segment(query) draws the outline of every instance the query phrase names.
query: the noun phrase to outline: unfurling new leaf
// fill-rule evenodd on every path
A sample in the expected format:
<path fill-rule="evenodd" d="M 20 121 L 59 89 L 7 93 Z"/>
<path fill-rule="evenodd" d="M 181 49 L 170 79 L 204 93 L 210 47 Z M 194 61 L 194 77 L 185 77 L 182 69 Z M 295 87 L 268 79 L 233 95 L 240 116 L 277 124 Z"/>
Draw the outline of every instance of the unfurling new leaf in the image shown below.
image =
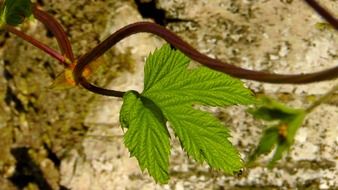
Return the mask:
<path fill-rule="evenodd" d="M 268 166 L 272 167 L 276 162 L 282 158 L 284 152 L 288 150 L 293 143 L 295 135 L 297 131 L 302 124 L 306 114 L 305 110 L 301 109 L 297 109 L 291 108 L 276 101 L 266 97 L 260 99 L 260 102 L 255 109 L 250 109 L 249 111 L 255 118 L 262 119 L 268 121 L 272 121 L 276 123 L 269 127 L 264 131 L 259 143 L 257 147 L 254 151 L 249 158 L 249 165 L 260 155 L 269 153 L 275 148 L 274 154 Z"/>
<path fill-rule="evenodd" d="M 255 102 L 251 92 L 243 86 L 241 81 L 226 75 L 204 67 L 189 69 L 189 59 L 178 51 L 172 50 L 169 45 L 165 45 L 148 57 L 145 66 L 144 89 L 141 94 L 134 91 L 127 92 L 124 97 L 124 102 L 120 114 L 120 120 L 122 128 L 127 128 L 124 140 L 132 156 L 136 157 L 142 170 L 147 169 L 149 173 L 158 183 L 166 183 L 169 178 L 168 173 L 170 149 L 169 138 L 170 138 L 166 123 L 168 122 L 178 137 L 184 149 L 191 157 L 200 162 L 207 162 L 212 168 L 219 169 L 229 174 L 239 171 L 243 166 L 240 156 L 228 139 L 230 136 L 228 129 L 216 118 L 209 113 L 194 108 L 195 105 L 218 106 L 224 106 L 238 104 L 251 104 Z"/>

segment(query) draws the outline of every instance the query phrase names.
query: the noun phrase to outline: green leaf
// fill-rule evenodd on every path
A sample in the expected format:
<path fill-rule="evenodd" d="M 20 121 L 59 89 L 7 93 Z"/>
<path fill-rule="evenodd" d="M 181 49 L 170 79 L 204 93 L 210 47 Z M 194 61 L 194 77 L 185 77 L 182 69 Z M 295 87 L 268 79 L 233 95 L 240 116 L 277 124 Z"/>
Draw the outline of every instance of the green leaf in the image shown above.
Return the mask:
<path fill-rule="evenodd" d="M 281 103 L 266 97 L 265 97 L 260 100 L 260 104 L 256 108 L 248 110 L 254 117 L 268 121 L 278 123 L 271 127 L 267 128 L 264 132 L 257 147 L 254 151 L 249 158 L 249 164 L 255 160 L 258 156 L 262 154 L 266 154 L 271 152 L 275 146 L 274 154 L 268 166 L 271 167 L 279 160 L 283 157 L 284 152 L 288 151 L 290 147 L 293 143 L 297 131 L 302 124 L 306 115 L 305 110 L 301 109 L 297 109 L 289 107 Z"/>
<path fill-rule="evenodd" d="M 150 100 L 140 96 L 136 91 L 129 91 L 124 96 L 124 105 L 122 108 L 121 113 L 123 120 L 123 126 L 129 128 L 124 137 L 124 142 L 129 150 L 131 155 L 136 157 L 142 170 L 147 169 L 150 175 L 154 177 L 157 182 L 166 184 L 169 178 L 168 173 L 170 148 L 169 135 L 165 125 L 166 121 L 158 107 Z M 125 105 L 132 105 L 133 109 L 125 111 L 130 108 Z"/>
<path fill-rule="evenodd" d="M 246 89 L 241 81 L 226 75 L 204 67 L 189 69 L 189 59 L 178 51 L 172 50 L 169 45 L 165 45 L 148 57 L 145 65 L 144 90 L 140 95 L 128 95 L 128 92 L 124 97 L 124 102 L 120 114 L 120 121 L 123 128 L 128 128 L 125 142 L 134 157 L 138 158 L 141 169 L 147 168 L 154 171 L 149 173 L 158 181 L 164 178 L 164 169 L 168 166 L 162 162 L 157 163 L 155 167 L 151 164 L 157 159 L 164 160 L 165 154 L 155 154 L 147 149 L 155 149 L 153 143 L 167 138 L 166 127 L 163 121 L 168 121 L 170 125 L 179 139 L 184 149 L 190 156 L 199 162 L 206 162 L 213 168 L 222 170 L 226 173 L 231 174 L 240 170 L 244 166 L 239 154 L 228 139 L 230 136 L 228 129 L 217 119 L 210 113 L 196 109 L 195 106 L 199 105 L 214 106 L 224 106 L 238 104 L 254 104 L 255 100 L 250 90 Z M 157 148 L 166 147 L 164 142 L 157 142 Z M 145 163 L 143 158 L 151 157 L 153 162 Z M 146 147 L 143 141 L 150 138 L 149 142 Z M 162 171 L 162 177 L 159 177 L 159 171 Z M 156 131 L 157 127 L 161 129 L 161 132 Z M 155 170 L 152 168 L 161 168 L 162 170 Z M 130 143 L 132 138 L 134 143 Z M 147 138 L 143 137 L 147 134 Z"/>
<path fill-rule="evenodd" d="M 230 137 L 229 132 L 225 126 L 209 113 L 198 110 L 192 109 L 190 105 L 177 105 L 163 108 L 166 117 L 170 123 L 176 134 L 179 138 L 182 145 L 186 152 L 193 158 L 199 162 L 206 161 L 212 168 L 221 170 L 229 174 L 239 171 L 243 167 L 241 159 L 237 151 L 228 139 Z"/>
<path fill-rule="evenodd" d="M 31 8 L 32 6 L 30 0 L 5 0 L 5 1 L 1 7 L 0 25 L 5 24 L 16 26 L 22 23 L 25 19 L 26 18 L 31 16 L 32 12 Z"/>
<path fill-rule="evenodd" d="M 120 111 L 120 117 L 119 119 L 122 127 L 124 128 L 128 128 L 129 126 L 129 121 L 131 120 L 131 116 L 134 115 L 130 113 L 134 111 L 134 109 L 133 109 L 138 100 L 139 93 L 132 91 L 129 92 L 127 92 L 123 97 L 123 104 Z M 132 93 L 133 92 L 135 93 Z"/>
<path fill-rule="evenodd" d="M 283 156 L 284 152 L 288 151 L 291 145 L 287 143 L 283 142 L 285 143 L 278 143 L 273 156 L 268 165 L 269 168 L 271 168 L 275 165 L 277 161 L 281 159 Z"/>
<path fill-rule="evenodd" d="M 184 103 L 199 103 L 204 105 L 217 106 L 221 106 L 239 104 L 251 104 L 255 101 L 250 90 L 246 89 L 241 81 L 224 74 L 205 67 L 200 67 L 196 69 L 188 69 L 189 62 L 188 58 L 178 51 L 171 51 L 169 46 L 167 45 L 156 51 L 156 55 L 150 55 L 145 66 L 145 88 L 142 94 L 159 103 L 165 106 L 165 104 L 172 105 Z M 161 76 L 159 78 L 151 72 L 153 70 Z"/>
<path fill-rule="evenodd" d="M 250 109 L 248 109 L 248 112 L 252 114 L 256 119 L 262 119 L 267 121 L 280 120 L 286 120 L 296 114 L 302 111 L 302 110 L 291 108 L 277 101 L 267 97 L 261 97 L 256 105 L 256 108 Z"/>
<path fill-rule="evenodd" d="M 287 121 L 287 140 L 289 144 L 292 144 L 294 142 L 294 138 L 298 129 L 300 128 L 303 123 L 303 122 L 305 118 L 306 114 L 305 110 L 302 111 L 298 109 L 298 113 L 295 113 L 291 119 Z"/>
<path fill-rule="evenodd" d="M 256 149 L 249 159 L 250 162 L 254 161 L 259 155 L 264 154 L 270 153 L 274 147 L 278 142 L 279 137 L 278 130 L 278 126 L 273 126 L 275 127 L 271 127 L 264 131 L 264 132 Z"/>

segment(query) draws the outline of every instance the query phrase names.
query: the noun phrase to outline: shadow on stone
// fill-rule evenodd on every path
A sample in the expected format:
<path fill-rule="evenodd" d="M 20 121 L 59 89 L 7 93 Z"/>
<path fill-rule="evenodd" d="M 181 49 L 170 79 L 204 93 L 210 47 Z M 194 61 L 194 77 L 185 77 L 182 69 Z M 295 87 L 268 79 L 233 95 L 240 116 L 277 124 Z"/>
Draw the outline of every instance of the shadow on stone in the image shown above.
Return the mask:
<path fill-rule="evenodd" d="M 15 148 L 11 150 L 12 155 L 14 156 L 17 162 L 16 163 L 16 169 L 14 174 L 9 179 L 12 183 L 16 185 L 19 189 L 22 189 L 32 182 L 36 184 L 40 188 L 38 189 L 48 190 L 52 190 L 52 188 L 48 183 L 44 177 L 43 173 L 40 168 L 32 159 L 29 155 L 28 150 L 29 152 L 29 148 L 23 147 L 18 147 L 20 148 Z"/>

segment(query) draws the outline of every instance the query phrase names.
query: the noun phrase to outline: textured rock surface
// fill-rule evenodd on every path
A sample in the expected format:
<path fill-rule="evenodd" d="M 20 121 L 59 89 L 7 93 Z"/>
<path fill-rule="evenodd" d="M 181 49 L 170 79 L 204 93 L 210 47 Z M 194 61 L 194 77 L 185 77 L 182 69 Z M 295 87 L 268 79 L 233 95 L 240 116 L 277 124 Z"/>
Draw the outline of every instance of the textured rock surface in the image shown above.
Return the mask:
<path fill-rule="evenodd" d="M 93 185 L 89 188 L 87 183 L 79 188 L 98 189 L 113 187 L 121 189 L 229 189 L 255 187 L 278 188 L 332 188 L 337 186 L 337 138 L 336 140 L 338 117 L 337 102 L 322 106 L 308 116 L 306 122 L 297 135 L 296 142 L 289 155 L 272 170 L 265 169 L 264 164 L 267 158 L 261 160 L 262 164 L 249 169 L 240 177 L 230 177 L 211 171 L 204 165 L 197 165 L 186 157 L 176 141 L 172 141 L 173 147 L 171 159 L 171 180 L 168 185 L 160 186 L 153 183 L 151 179 L 140 172 L 134 158 L 130 158 L 122 143 L 122 132 L 119 128 L 118 119 L 118 112 L 121 101 L 114 99 L 102 98 L 102 102 L 89 115 L 86 120 L 87 124 L 92 126 L 89 136 L 83 143 L 87 161 L 79 165 L 81 169 L 88 168 L 90 172 L 78 172 L 76 176 L 67 173 L 69 177 L 63 181 L 65 185 L 75 187 L 76 183 L 72 182 L 71 175 L 76 182 L 86 178 L 93 180 Z M 321 31 L 315 28 L 315 24 L 322 21 L 314 12 L 301 2 L 284 3 L 273 1 L 262 1 L 258 3 L 231 1 L 158 1 L 158 7 L 167 11 L 167 16 L 187 20 L 187 22 L 171 23 L 167 27 L 176 32 L 202 52 L 214 57 L 248 68 L 280 73 L 289 73 L 310 72 L 337 65 L 337 34 L 329 30 Z M 217 110 L 219 116 L 229 122 L 232 129 L 233 141 L 240 149 L 244 158 L 256 144 L 262 130 L 258 121 L 254 121 L 240 106 Z M 338 80 L 306 85 L 272 85 L 253 82 L 247 82 L 248 86 L 252 88 L 259 93 L 267 93 L 291 105 L 299 107 L 305 107 L 311 102 L 308 97 L 312 95 L 322 95 Z M 138 35 L 132 38 L 127 39 L 116 47 L 123 53 L 123 49 L 131 49 L 136 71 L 142 70 L 142 58 L 147 55 L 148 51 L 158 46 L 158 41 L 149 37 Z M 142 72 L 131 73 L 126 72 L 112 82 L 111 87 L 117 89 L 142 89 Z M 117 12 L 112 31 L 131 22 L 141 20 L 132 4 L 125 3 Z M 67 171 L 78 163 L 65 161 L 61 171 Z M 336 4 L 327 1 L 327 6 L 334 10 L 338 10 Z M 124 14 L 129 14 L 128 20 L 120 20 L 119 15 L 124 19 Z M 103 139 L 97 139 L 99 135 L 108 136 Z M 143 44 L 140 47 L 133 44 Z M 136 19 L 131 19 L 133 14 Z"/>
<path fill-rule="evenodd" d="M 22 57 L 28 46 L 16 39 L 11 38 L 12 45 L 6 44 L 8 55 L 0 64 L 0 98 L 5 100 L 7 89 L 13 89 L 15 94 L 23 94 L 17 98 L 30 108 L 30 101 L 42 111 L 37 113 L 17 112 L 10 103 L 2 100 L 0 108 L 0 131 L 10 130 L 10 134 L 18 128 L 23 131 L 27 130 L 33 140 L 19 140 L 24 138 L 15 137 L 15 144 L 25 145 L 39 149 L 45 140 L 33 141 L 45 130 L 32 130 L 39 126 L 47 126 L 53 146 L 53 151 L 62 156 L 60 170 L 60 177 L 53 177 L 54 181 L 59 179 L 63 186 L 76 190 L 133 189 L 234 189 L 264 188 L 275 189 L 333 189 L 338 187 L 338 156 L 337 152 L 338 138 L 338 102 L 336 98 L 322 105 L 309 115 L 296 137 L 296 141 L 290 152 L 274 169 L 270 170 L 264 167 L 269 155 L 261 159 L 255 167 L 249 168 L 240 176 L 232 177 L 210 170 L 206 165 L 199 165 L 188 159 L 176 140 L 172 140 L 171 163 L 170 169 L 171 179 L 168 185 L 161 186 L 154 183 L 152 179 L 141 172 L 135 158 L 131 158 L 123 143 L 123 133 L 119 126 L 118 115 L 121 103 L 120 99 L 93 96 L 89 93 L 78 89 L 57 93 L 43 90 L 52 79 L 42 66 L 26 73 L 39 74 L 41 80 L 30 79 L 1 77 L 9 70 L 16 76 L 21 76 L 15 66 L 9 67 L 6 60 L 18 65 L 24 60 L 33 59 L 27 69 L 38 60 L 49 63 L 53 61 L 36 53 Z M 165 10 L 168 18 L 180 18 L 184 22 L 170 22 L 166 27 L 175 32 L 200 51 L 213 57 L 247 68 L 279 73 L 288 73 L 311 72 L 338 65 L 338 33 L 329 28 L 320 30 L 315 25 L 324 21 L 301 1 L 275 1 L 271 0 L 251 1 L 219 0 L 188 1 L 178 0 L 157 0 L 157 7 Z M 138 11 L 134 1 L 128 0 L 90 1 L 81 0 L 75 1 L 45 1 L 45 8 L 52 10 L 69 32 L 75 50 L 78 54 L 82 54 L 113 32 L 129 23 L 144 20 Z M 109 52 L 105 58 L 108 65 L 98 83 L 113 89 L 125 90 L 129 89 L 142 90 L 143 64 L 146 55 L 165 42 L 149 34 L 138 34 L 122 41 Z M 295 107 L 306 107 L 318 97 L 330 89 L 338 80 L 313 84 L 301 85 L 275 85 L 246 81 L 247 85 L 257 93 L 265 93 Z M 214 109 L 216 114 L 230 126 L 233 136 L 232 141 L 239 149 L 244 159 L 255 146 L 262 131 L 261 122 L 253 120 L 243 107 Z M 6 156 L 4 164 L 0 163 L 1 175 L 6 177 L 12 173 L 14 160 L 11 156 Z M 338 13 L 338 5 L 336 1 L 324 0 L 320 1 L 334 13 Z M 12 138 L 6 137 L 6 141 L 2 141 L 1 156 L 8 154 Z M 48 164 L 49 159 L 44 156 L 35 159 Z M 30 26 L 29 31 L 35 33 L 40 26 Z M 37 33 L 48 42 L 53 43 L 45 34 Z M 16 61 L 15 55 L 19 51 L 21 59 Z M 60 71 L 62 67 L 52 66 L 55 71 Z M 30 84 L 40 84 L 27 88 L 26 82 Z M 79 131 L 79 135 L 72 136 L 74 131 Z M 76 148 L 70 148 L 76 140 Z M 35 96 L 45 98 L 34 100 Z M 48 100 L 48 106 L 41 103 Z M 45 155 L 37 150 L 38 155 Z M 83 105 L 87 100 L 90 104 Z M 67 151 L 61 150 L 67 146 Z"/>

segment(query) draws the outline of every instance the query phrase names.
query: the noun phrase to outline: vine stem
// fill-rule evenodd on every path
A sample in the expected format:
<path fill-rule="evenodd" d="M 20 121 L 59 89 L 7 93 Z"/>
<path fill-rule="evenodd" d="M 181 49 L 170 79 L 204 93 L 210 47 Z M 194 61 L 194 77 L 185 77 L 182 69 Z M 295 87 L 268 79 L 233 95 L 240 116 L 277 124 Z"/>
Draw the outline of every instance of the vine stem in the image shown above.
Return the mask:
<path fill-rule="evenodd" d="M 338 84 L 336 84 L 331 90 L 317 100 L 313 103 L 305 110 L 307 112 L 305 113 L 309 113 L 311 112 L 317 107 L 321 104 L 328 100 L 338 89 Z"/>
<path fill-rule="evenodd" d="M 337 77 L 338 70 L 338 66 L 317 72 L 311 73 L 290 75 L 288 74 L 282 74 L 268 73 L 260 71 L 250 70 L 235 66 L 207 56 L 202 54 L 187 43 L 174 33 L 159 25 L 148 22 L 140 22 L 128 25 L 122 28 L 113 34 L 88 53 L 80 57 L 77 64 L 74 69 L 73 74 L 75 81 L 80 84 L 86 89 L 95 93 L 110 96 L 122 97 L 124 92 L 101 88 L 91 84 L 82 76 L 82 72 L 87 65 L 94 60 L 99 57 L 119 41 L 131 35 L 144 32 L 154 34 L 162 38 L 192 59 L 210 68 L 233 76 L 239 78 L 271 83 L 284 83 L 295 84 L 315 82 L 332 79 Z M 27 41 L 61 62 L 64 66 L 68 67 L 69 62 L 73 63 L 75 60 L 70 43 L 65 32 L 60 23 L 45 11 L 41 10 L 35 5 L 33 9 L 34 16 L 46 26 L 53 33 L 57 40 L 61 51 L 65 56 L 61 55 L 53 49 L 11 26 L 4 26 L 7 30 Z M 304 0 L 332 25 L 337 29 L 337 19 L 336 19 L 316 2 L 309 0 Z"/>
<path fill-rule="evenodd" d="M 55 37 L 57 41 L 62 54 L 63 54 L 73 63 L 75 60 L 71 44 L 69 40 L 65 31 L 60 23 L 52 16 L 46 12 L 42 10 L 40 10 L 37 4 L 34 4 L 32 11 L 35 18 L 45 25 L 52 33 Z"/>
<path fill-rule="evenodd" d="M 321 6 L 316 1 L 312 0 L 303 0 L 310 6 L 320 15 L 329 23 L 337 30 L 338 30 L 338 19 L 337 19 L 331 14 Z"/>
<path fill-rule="evenodd" d="M 235 77 L 263 82 L 285 84 L 287 83 L 292 84 L 298 84 L 314 82 L 333 79 L 337 77 L 338 70 L 338 66 L 317 72 L 312 73 L 288 75 L 282 74 L 266 73 L 266 72 L 250 70 L 242 68 L 226 63 L 219 61 L 221 60 L 214 59 L 202 54 L 180 38 L 180 37 L 163 27 L 152 23 L 140 22 L 125 26 L 110 36 L 91 51 L 80 58 L 73 72 L 74 80 L 79 83 L 88 90 L 104 95 L 119 97 L 123 96 L 124 92 L 106 89 L 90 84 L 82 75 L 83 70 L 89 63 L 97 58 L 122 39 L 134 34 L 144 32 L 151 33 L 161 37 L 176 48 L 182 51 L 186 55 L 192 59 L 208 67 L 226 73 Z M 303 0 L 312 8 L 337 30 L 338 30 L 338 23 L 337 19 L 314 0 Z"/>
<path fill-rule="evenodd" d="M 299 74 L 278 74 L 246 69 L 209 57 L 201 53 L 194 48 L 174 33 L 160 25 L 149 22 L 135 22 L 137 23 L 130 24 L 118 30 L 102 42 L 88 53 L 81 57 L 80 57 L 77 65 L 74 71 L 75 79 L 79 79 L 80 70 L 82 71 L 87 64 L 99 57 L 118 42 L 127 37 L 137 33 L 150 33 L 159 36 L 178 49 L 190 58 L 210 68 L 230 75 L 238 78 L 271 83 L 298 84 L 315 82 L 332 79 L 338 77 L 338 66 L 333 67 L 333 68 L 311 73 Z"/>
<path fill-rule="evenodd" d="M 18 36 L 31 44 L 39 49 L 43 51 L 49 55 L 57 60 L 64 65 L 67 66 L 67 61 L 65 57 L 57 52 L 57 51 L 53 49 L 39 41 L 28 35 L 19 30 L 18 31 L 15 27 L 8 25 L 6 25 L 4 26 L 5 30 L 6 30 Z"/>

